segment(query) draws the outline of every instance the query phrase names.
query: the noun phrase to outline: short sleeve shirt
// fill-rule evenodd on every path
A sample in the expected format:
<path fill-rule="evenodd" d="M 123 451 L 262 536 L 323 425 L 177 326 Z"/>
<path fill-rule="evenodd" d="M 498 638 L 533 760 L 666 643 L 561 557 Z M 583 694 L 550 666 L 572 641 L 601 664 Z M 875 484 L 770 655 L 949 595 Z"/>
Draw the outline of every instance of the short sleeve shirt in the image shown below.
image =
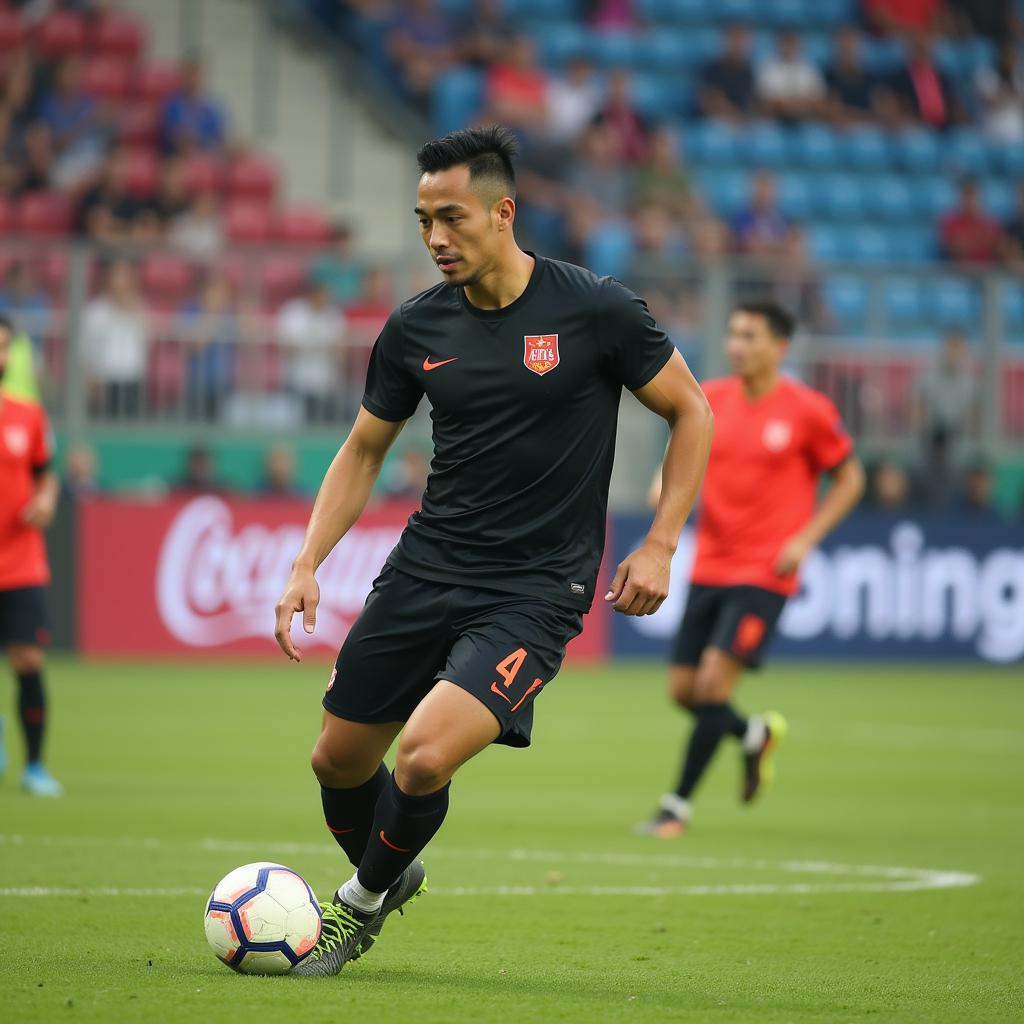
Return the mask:
<path fill-rule="evenodd" d="M 368 412 L 391 422 L 409 418 L 425 394 L 431 407 L 434 454 L 421 510 L 414 514 L 388 561 L 398 569 L 419 577 L 538 597 L 585 611 L 591 606 L 604 544 L 607 494 L 613 459 L 618 407 L 623 387 L 635 391 L 651 381 L 675 351 L 642 300 L 618 282 L 562 262 L 538 258 L 525 292 L 506 308 L 488 311 L 471 306 L 461 290 L 441 284 L 404 303 L 391 314 L 372 351 L 363 403 Z"/>

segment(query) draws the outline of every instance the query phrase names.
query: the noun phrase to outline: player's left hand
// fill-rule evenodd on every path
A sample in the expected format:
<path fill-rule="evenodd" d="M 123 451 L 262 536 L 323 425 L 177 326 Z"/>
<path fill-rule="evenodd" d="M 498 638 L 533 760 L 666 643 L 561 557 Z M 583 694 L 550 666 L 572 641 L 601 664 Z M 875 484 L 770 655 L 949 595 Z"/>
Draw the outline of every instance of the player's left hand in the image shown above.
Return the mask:
<path fill-rule="evenodd" d="M 790 576 L 797 572 L 810 551 L 811 547 L 803 538 L 798 535 L 787 540 L 780 550 L 775 563 L 775 570 L 779 576 Z"/>
<path fill-rule="evenodd" d="M 26 525 L 40 529 L 45 529 L 50 525 L 54 517 L 56 509 L 56 503 L 53 497 L 47 493 L 41 491 L 33 496 L 22 510 L 22 520 Z"/>
<path fill-rule="evenodd" d="M 636 616 L 652 614 L 658 610 L 668 595 L 672 553 L 668 549 L 652 543 L 645 543 L 619 564 L 604 601 L 612 603 L 615 610 L 627 615 Z"/>

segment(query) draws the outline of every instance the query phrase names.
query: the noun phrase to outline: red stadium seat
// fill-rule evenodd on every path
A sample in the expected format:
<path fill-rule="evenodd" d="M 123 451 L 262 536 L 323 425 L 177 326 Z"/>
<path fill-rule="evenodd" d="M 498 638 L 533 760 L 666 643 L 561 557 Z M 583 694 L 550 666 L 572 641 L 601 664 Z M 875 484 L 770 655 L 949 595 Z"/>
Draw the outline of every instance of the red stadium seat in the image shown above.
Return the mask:
<path fill-rule="evenodd" d="M 187 158 L 185 166 L 185 175 L 186 187 L 190 193 L 196 193 L 213 191 L 219 192 L 222 186 L 224 173 L 222 165 L 219 160 L 206 154 L 200 153 L 194 153 Z"/>
<path fill-rule="evenodd" d="M 160 308 L 176 308 L 192 291 L 195 281 L 195 274 L 193 268 L 189 262 L 176 255 L 164 253 L 153 253 L 144 259 L 141 270 L 141 281 L 147 297 Z"/>
<path fill-rule="evenodd" d="M 233 199 L 257 200 L 268 203 L 273 201 L 277 190 L 278 178 L 276 169 L 265 159 L 253 156 L 242 156 L 229 165 L 226 181 L 226 188 L 229 196 Z"/>
<path fill-rule="evenodd" d="M 0 10 L 0 53 L 18 49 L 23 45 L 28 34 L 28 30 L 19 13 L 13 10 Z"/>
<path fill-rule="evenodd" d="M 92 45 L 97 53 L 118 57 L 133 62 L 138 58 L 145 45 L 145 36 L 144 29 L 136 19 L 123 13 L 112 11 L 102 14 L 92 33 Z"/>
<path fill-rule="evenodd" d="M 143 67 L 139 70 L 136 82 L 136 91 L 138 99 L 161 102 L 181 87 L 182 79 L 182 72 L 179 66 L 175 64 L 151 64 Z"/>
<path fill-rule="evenodd" d="M 157 190 L 159 178 L 159 163 L 156 153 L 152 148 L 142 147 L 132 147 L 124 151 L 128 169 L 128 188 L 135 197 L 143 199 L 151 198 Z"/>
<path fill-rule="evenodd" d="M 179 342 L 164 340 L 151 345 L 147 377 L 147 387 L 151 404 L 158 409 L 167 409 L 178 405 L 184 388 L 185 376 L 185 363 L 183 347 Z"/>
<path fill-rule="evenodd" d="M 274 308 L 298 294 L 302 289 L 307 274 L 306 261 L 290 257 L 270 257 L 261 265 L 259 276 L 261 299 L 261 305 L 266 308 Z"/>
<path fill-rule="evenodd" d="M 35 191 L 23 195 L 17 205 L 15 221 L 17 230 L 22 234 L 55 237 L 63 236 L 70 233 L 73 215 L 71 199 L 67 194 L 57 192 Z"/>
<path fill-rule="evenodd" d="M 278 219 L 278 237 L 281 241 L 294 245 L 319 246 L 327 244 L 331 238 L 331 224 L 322 212 L 313 207 L 295 207 L 283 212 Z"/>
<path fill-rule="evenodd" d="M 119 139 L 123 143 L 135 146 L 154 146 L 158 140 L 160 119 L 159 110 L 155 103 L 134 103 L 122 112 L 119 121 Z"/>
<path fill-rule="evenodd" d="M 13 231 L 14 214 L 10 201 L 4 197 L 0 197 L 0 237 L 4 237 Z"/>
<path fill-rule="evenodd" d="M 42 288 L 55 298 L 59 304 L 63 305 L 66 298 L 66 293 L 68 270 L 68 258 L 64 251 L 55 251 L 51 250 L 37 260 L 34 265 L 36 279 Z"/>
<path fill-rule="evenodd" d="M 46 17 L 37 27 L 35 43 L 40 55 L 46 60 L 60 59 L 69 55 L 82 53 L 87 48 L 87 29 L 85 19 L 79 14 L 68 11 L 60 11 Z"/>
<path fill-rule="evenodd" d="M 100 100 L 117 101 L 124 100 L 128 95 L 132 86 L 133 70 L 131 64 L 121 58 L 100 56 L 91 60 L 85 66 L 82 84 L 84 91 Z"/>
<path fill-rule="evenodd" d="M 225 222 L 228 237 L 232 242 L 255 244 L 269 242 L 273 235 L 273 218 L 269 205 L 245 200 L 232 202 L 227 208 Z"/>
<path fill-rule="evenodd" d="M 222 276 L 227 280 L 234 294 L 238 295 L 245 287 L 250 277 L 251 261 L 240 259 L 236 257 L 224 257 L 213 264 L 210 269 L 212 273 Z"/>

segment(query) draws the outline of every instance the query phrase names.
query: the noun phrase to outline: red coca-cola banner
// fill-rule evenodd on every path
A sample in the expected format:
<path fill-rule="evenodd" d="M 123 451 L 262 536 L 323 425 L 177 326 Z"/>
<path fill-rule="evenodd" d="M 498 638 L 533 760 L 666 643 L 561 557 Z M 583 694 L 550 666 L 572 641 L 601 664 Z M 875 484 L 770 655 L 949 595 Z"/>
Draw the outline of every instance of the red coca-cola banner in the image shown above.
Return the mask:
<path fill-rule="evenodd" d="M 79 517 L 78 628 L 79 649 L 86 654 L 279 654 L 274 637 L 274 606 L 285 584 L 290 566 L 300 545 L 310 506 L 300 501 L 227 501 L 215 495 L 155 504 L 107 500 L 83 504 Z M 398 539 L 412 509 L 407 505 L 385 504 L 367 510 L 317 572 L 321 593 L 314 636 L 304 635 L 297 615 L 294 634 L 299 645 L 313 655 L 333 656 L 359 612 L 375 578 Z M 602 606 L 585 618 L 585 631 L 570 647 L 570 658 L 605 658 L 608 646 L 607 610 Z"/>

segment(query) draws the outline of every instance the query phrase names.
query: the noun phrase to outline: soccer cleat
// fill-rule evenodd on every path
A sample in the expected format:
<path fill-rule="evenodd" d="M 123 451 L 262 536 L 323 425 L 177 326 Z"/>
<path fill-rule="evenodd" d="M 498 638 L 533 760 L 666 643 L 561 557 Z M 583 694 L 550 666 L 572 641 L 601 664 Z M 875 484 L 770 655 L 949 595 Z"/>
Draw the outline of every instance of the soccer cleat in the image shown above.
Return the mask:
<path fill-rule="evenodd" d="M 306 959 L 292 969 L 291 973 L 303 976 L 328 976 L 337 975 L 346 963 L 353 958 L 369 927 L 381 916 L 379 911 L 367 915 L 341 901 L 321 902 L 322 924 L 321 937 Z"/>
<path fill-rule="evenodd" d="M 5 776 L 7 768 L 7 755 L 5 741 L 5 720 L 3 716 L 0 716 L 0 780 Z"/>
<path fill-rule="evenodd" d="M 775 774 L 774 755 L 775 750 L 784 739 L 788 731 L 788 725 L 784 717 L 778 712 L 768 711 L 762 716 L 765 728 L 764 738 L 756 751 L 745 752 L 743 756 L 744 772 L 742 799 L 744 803 L 751 803 L 762 790 L 773 783 Z"/>
<path fill-rule="evenodd" d="M 40 797 L 59 797 L 63 795 L 63 787 L 49 773 L 41 762 L 35 762 L 26 766 L 22 779 L 22 788 L 30 795 Z"/>
<path fill-rule="evenodd" d="M 424 865 L 418 860 L 414 860 L 405 870 L 394 885 L 390 887 L 384 898 L 379 914 L 376 919 L 368 928 L 359 946 L 350 959 L 355 960 L 369 951 L 379 935 L 387 916 L 397 910 L 400 915 L 404 915 L 404 909 L 427 891 Z"/>
<path fill-rule="evenodd" d="M 646 835 L 665 840 L 678 838 L 686 834 L 691 811 L 690 803 L 676 794 L 667 794 L 661 798 L 658 812 L 648 821 L 640 823 L 633 829 L 637 835 Z"/>

